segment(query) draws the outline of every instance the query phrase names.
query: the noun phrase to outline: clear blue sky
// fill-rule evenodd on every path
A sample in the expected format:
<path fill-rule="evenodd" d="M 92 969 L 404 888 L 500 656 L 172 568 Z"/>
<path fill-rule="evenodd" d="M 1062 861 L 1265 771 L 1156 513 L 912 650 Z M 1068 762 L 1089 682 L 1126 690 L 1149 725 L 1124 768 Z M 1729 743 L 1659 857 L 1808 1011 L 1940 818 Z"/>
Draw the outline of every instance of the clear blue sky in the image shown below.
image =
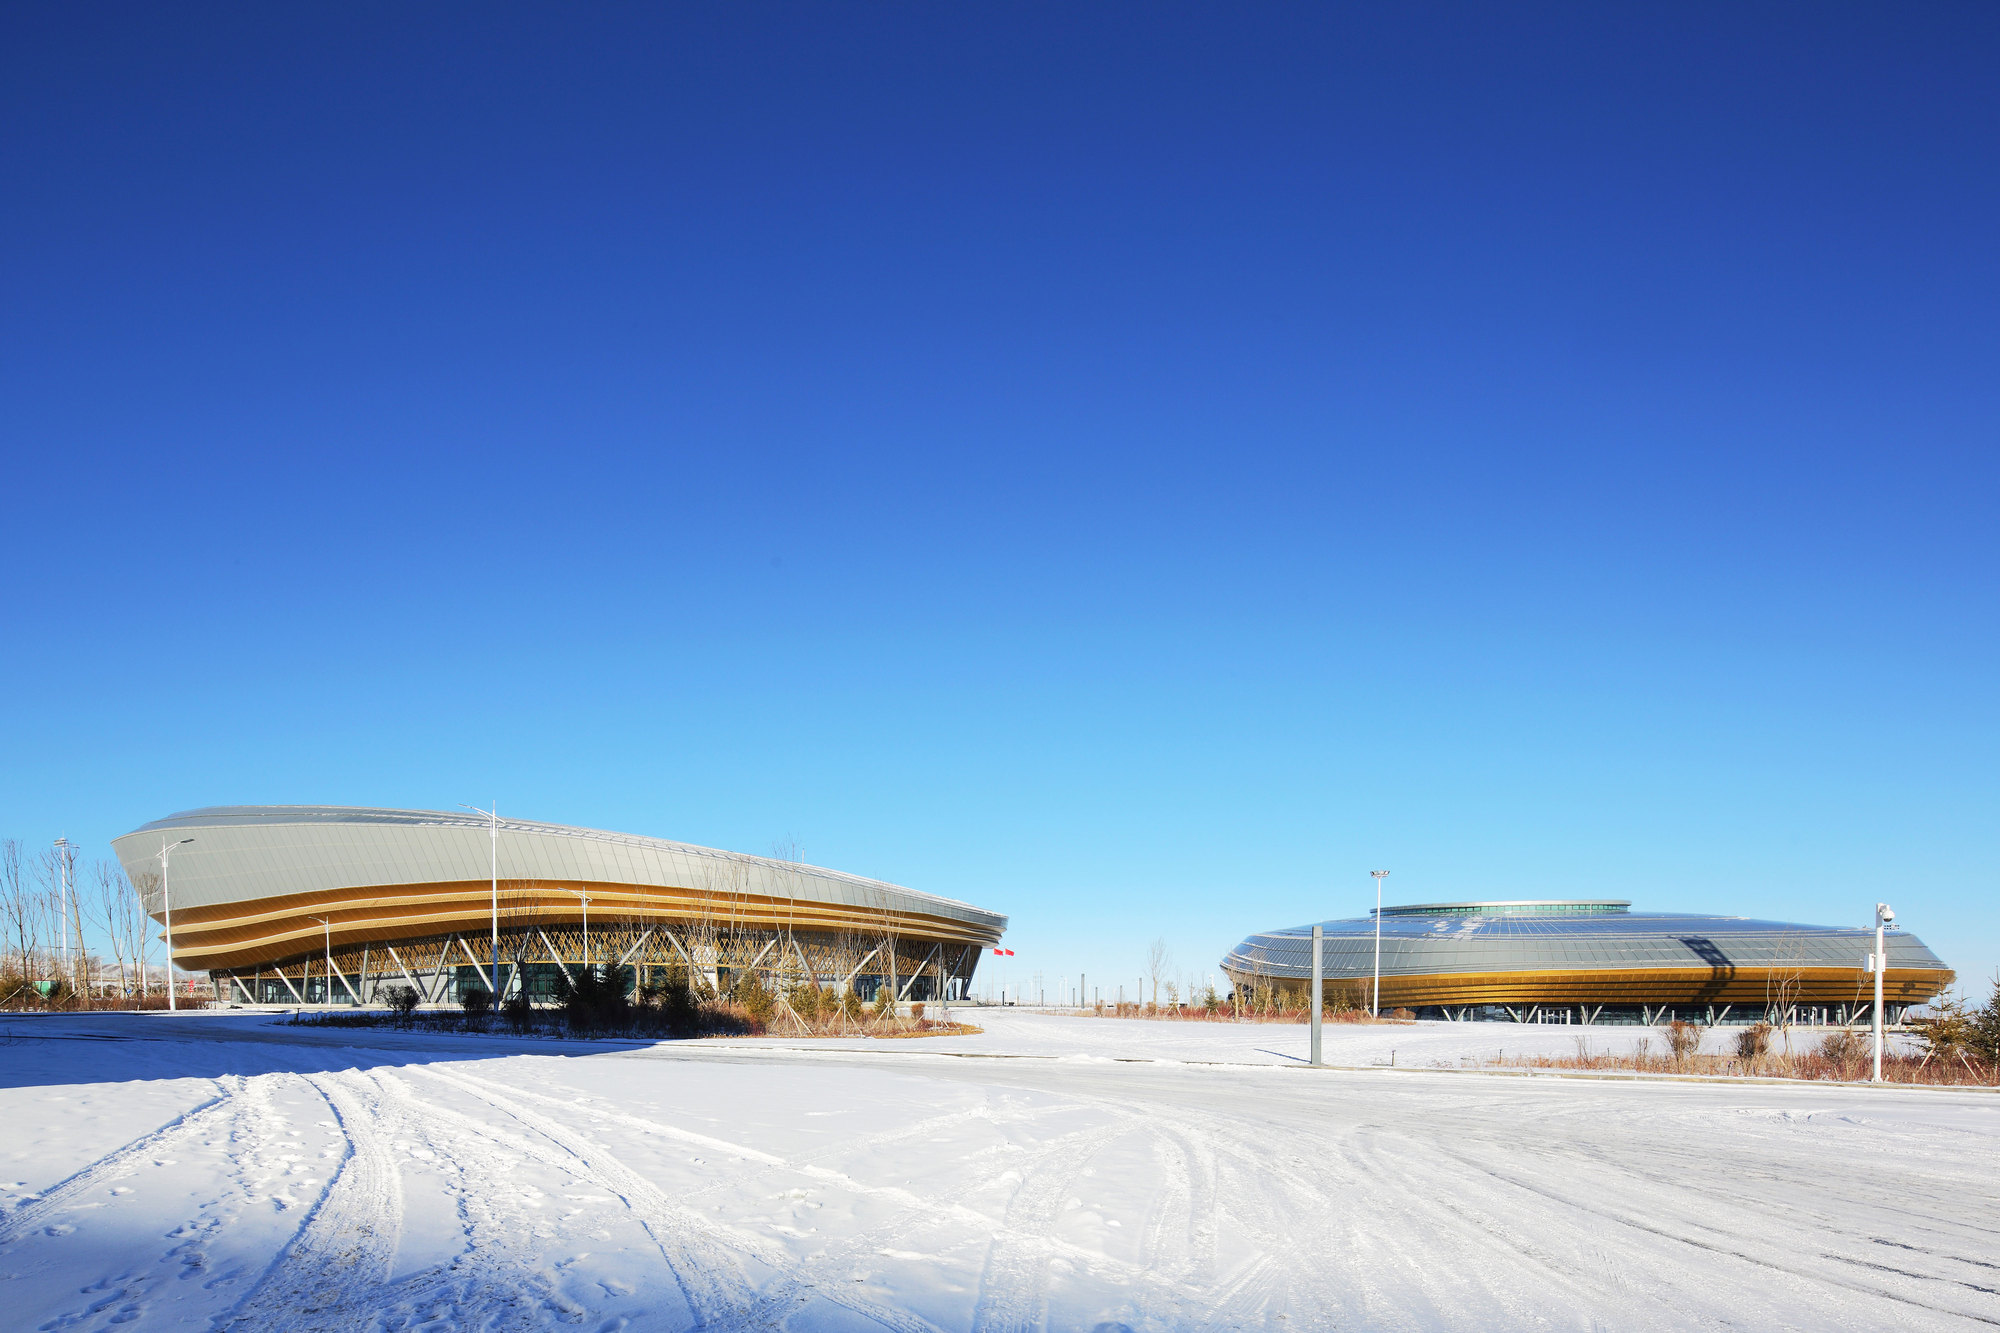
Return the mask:
<path fill-rule="evenodd" d="M 1391 867 L 1391 900 L 1612 893 L 1639 905 L 1860 924 L 1881 896 L 1972 982 L 2000 965 L 1995 589 L 2000 372 L 2000 14 L 1988 6 L 1173 6 L 10 5 L 0 17 L 1 836 L 106 841 L 163 813 L 220 802 L 457 804 L 761 852 L 794 837 L 809 859 L 1011 912 L 1015 970 L 1133 979 L 1155 934 L 1196 972 L 1249 930 L 1364 911 L 1373 867 Z"/>

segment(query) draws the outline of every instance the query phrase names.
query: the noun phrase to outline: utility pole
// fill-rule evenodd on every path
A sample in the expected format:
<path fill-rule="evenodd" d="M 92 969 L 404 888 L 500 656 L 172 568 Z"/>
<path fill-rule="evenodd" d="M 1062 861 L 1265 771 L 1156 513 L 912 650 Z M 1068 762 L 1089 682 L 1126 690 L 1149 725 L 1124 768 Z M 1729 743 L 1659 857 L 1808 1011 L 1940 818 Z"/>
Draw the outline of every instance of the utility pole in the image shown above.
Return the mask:
<path fill-rule="evenodd" d="M 164 840 L 158 856 L 162 869 L 163 921 L 165 929 L 166 956 L 165 969 L 166 985 L 170 1012 L 177 1011 L 173 973 L 174 968 L 172 934 L 171 907 L 168 873 L 170 853 L 177 847 L 194 841 L 193 836 L 176 841 Z"/>
<path fill-rule="evenodd" d="M 1375 912 L 1374 975 L 1373 998 L 1371 1004 L 1371 1016 L 1379 1018 L 1381 959 L 1381 918 L 1383 881 L 1391 872 L 1387 870 L 1375 870 L 1370 872 L 1374 879 L 1377 889 L 1377 902 Z"/>

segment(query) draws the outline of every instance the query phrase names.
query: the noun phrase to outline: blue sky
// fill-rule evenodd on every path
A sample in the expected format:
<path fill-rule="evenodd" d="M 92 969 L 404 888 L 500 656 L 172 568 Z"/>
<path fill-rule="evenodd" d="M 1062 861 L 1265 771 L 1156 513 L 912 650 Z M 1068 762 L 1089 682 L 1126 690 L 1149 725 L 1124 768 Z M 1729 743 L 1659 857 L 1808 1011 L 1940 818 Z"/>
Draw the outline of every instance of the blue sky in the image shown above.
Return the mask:
<path fill-rule="evenodd" d="M 1478 9 L 1450 6 L 438 6 L 11 6 L 0 20 L 0 455 L 3 460 L 0 836 L 107 840 L 168 811 L 228 802 L 455 805 L 761 851 L 794 838 L 810 860 L 1009 911 L 1015 971 L 1135 979 L 1155 935 L 1197 974 L 1249 930 L 1363 911 L 1379 866 L 1395 900 L 1610 893 L 1639 905 L 1859 925 L 1880 896 L 1971 981 L 1997 968 L 1995 449 L 2000 413 L 2000 17 L 1978 6 Z"/>

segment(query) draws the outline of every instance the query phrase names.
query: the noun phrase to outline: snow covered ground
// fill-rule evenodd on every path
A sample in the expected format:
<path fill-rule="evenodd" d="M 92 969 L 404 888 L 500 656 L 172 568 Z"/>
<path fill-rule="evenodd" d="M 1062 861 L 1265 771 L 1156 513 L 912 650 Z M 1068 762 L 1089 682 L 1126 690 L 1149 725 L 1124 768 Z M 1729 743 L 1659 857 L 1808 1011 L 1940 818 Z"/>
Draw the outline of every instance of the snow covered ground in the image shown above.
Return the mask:
<path fill-rule="evenodd" d="M 1407 1067 L 1573 1048 L 1578 1029 L 1440 1025 L 1327 1029 L 1329 1061 L 1385 1069 L 1303 1070 L 1304 1028 L 1100 1020 L 981 1009 L 985 1035 L 943 1041 L 744 1041 L 618 1045 L 292 1028 L 249 1014 L 0 1018 L 0 1320 L 5 1329 L 759 1329 L 1575 1328 L 1932 1329 L 2000 1323 L 2000 1096 L 1973 1091 L 1488 1077 Z M 1594 1028 L 1593 1050 L 1639 1034 Z"/>

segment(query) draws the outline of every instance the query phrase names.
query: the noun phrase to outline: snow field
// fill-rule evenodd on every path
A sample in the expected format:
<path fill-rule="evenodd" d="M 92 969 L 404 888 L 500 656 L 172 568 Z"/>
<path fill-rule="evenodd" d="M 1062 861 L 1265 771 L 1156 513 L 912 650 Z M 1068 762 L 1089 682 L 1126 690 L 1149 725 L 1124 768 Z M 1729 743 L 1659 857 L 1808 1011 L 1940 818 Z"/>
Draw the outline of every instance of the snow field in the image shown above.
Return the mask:
<path fill-rule="evenodd" d="M 1967 1328 L 2000 1322 L 1999 1097 L 1963 1091 L 1626 1083 L 1296 1070 L 1304 1029 L 1074 1019 L 981 1010 L 986 1034 L 944 1042 L 741 1042 L 611 1046 L 294 1028 L 247 1016 L 102 1016 L 10 1022 L 0 1045 L 0 1277 L 10 1329 L 730 1329 L 1617 1328 Z M 1480 1045 L 1540 1038 L 1531 1030 L 1473 1025 L 1422 1037 L 1430 1057 L 1455 1063 Z M 1328 1028 L 1329 1058 L 1355 1064 L 1413 1029 Z M 1263 1065 L 1183 1062 L 1264 1051 Z"/>

